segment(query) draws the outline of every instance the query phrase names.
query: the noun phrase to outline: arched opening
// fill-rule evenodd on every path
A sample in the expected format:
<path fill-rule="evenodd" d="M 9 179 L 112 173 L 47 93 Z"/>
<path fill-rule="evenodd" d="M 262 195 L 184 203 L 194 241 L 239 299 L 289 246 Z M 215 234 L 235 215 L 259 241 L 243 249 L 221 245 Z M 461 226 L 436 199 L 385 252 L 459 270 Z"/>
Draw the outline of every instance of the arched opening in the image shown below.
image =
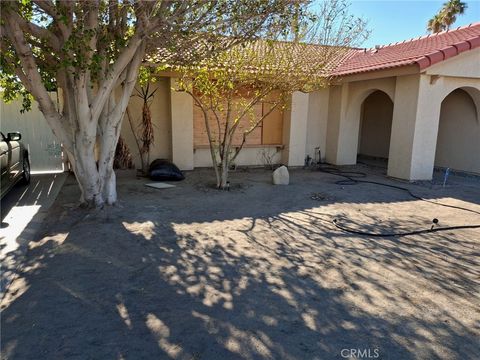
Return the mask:
<path fill-rule="evenodd" d="M 386 166 L 389 155 L 390 141 L 392 125 L 393 109 L 393 103 L 389 96 L 383 91 L 377 90 L 369 95 L 364 101 L 361 108 L 360 125 L 358 147 L 357 152 L 360 160 L 365 161 L 371 161 L 375 160 L 376 163 Z"/>
<path fill-rule="evenodd" d="M 442 101 L 440 115 L 435 158 L 435 166 L 442 168 L 450 168 L 456 170 L 480 174 L 480 125 L 478 115 L 478 110 L 474 100 L 480 93 L 480 91 L 475 89 L 462 89 L 460 88 L 453 91 Z M 472 91 L 475 97 L 470 96 Z"/>

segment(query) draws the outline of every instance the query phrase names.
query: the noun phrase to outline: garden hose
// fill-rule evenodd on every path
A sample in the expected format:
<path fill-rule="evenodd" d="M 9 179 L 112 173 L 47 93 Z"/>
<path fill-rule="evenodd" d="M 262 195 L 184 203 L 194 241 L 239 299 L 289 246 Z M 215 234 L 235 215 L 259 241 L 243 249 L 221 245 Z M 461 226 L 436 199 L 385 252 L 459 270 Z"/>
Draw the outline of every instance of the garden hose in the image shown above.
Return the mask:
<path fill-rule="evenodd" d="M 411 190 L 405 187 L 367 180 L 360 180 L 368 176 L 366 173 L 357 171 L 345 171 L 333 166 L 319 166 L 318 171 L 345 178 L 341 180 L 334 182 L 338 185 L 346 186 L 347 185 L 355 185 L 360 183 L 364 183 L 393 188 L 407 192 L 412 198 L 437 205 L 456 209 L 473 213 L 480 215 L 480 212 L 470 209 L 458 206 L 441 203 L 425 199 L 411 192 Z M 356 230 L 341 224 L 338 218 L 333 218 L 333 224 L 342 231 L 358 235 L 380 237 L 397 237 L 437 232 L 450 230 L 450 231 L 462 229 L 480 228 L 480 224 L 474 224 L 454 226 L 444 227 L 434 227 L 438 222 L 437 218 L 433 220 L 434 225 L 429 229 L 424 229 L 402 232 L 396 232 L 380 233 Z"/>

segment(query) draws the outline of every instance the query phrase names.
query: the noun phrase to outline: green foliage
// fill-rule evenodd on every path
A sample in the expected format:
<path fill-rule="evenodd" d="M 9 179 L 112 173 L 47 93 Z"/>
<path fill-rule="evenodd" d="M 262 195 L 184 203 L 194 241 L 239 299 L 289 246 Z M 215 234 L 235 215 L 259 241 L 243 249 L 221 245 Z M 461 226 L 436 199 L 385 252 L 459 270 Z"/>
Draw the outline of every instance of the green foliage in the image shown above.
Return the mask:
<path fill-rule="evenodd" d="M 156 83 L 158 79 L 158 74 L 161 70 L 151 66 L 142 66 L 139 68 L 138 81 L 139 85 L 143 88 L 150 84 Z"/>
<path fill-rule="evenodd" d="M 21 112 L 29 111 L 31 108 L 33 97 L 14 76 L 10 76 L 5 74 L 0 74 L 0 87 L 3 89 L 0 94 L 4 102 L 8 104 L 17 99 L 20 98 L 22 102 Z"/>
<path fill-rule="evenodd" d="M 19 65 L 15 63 L 15 59 L 11 51 L 7 51 L 0 54 L 0 89 L 1 87 L 0 96 L 5 103 L 10 103 L 16 99 L 20 98 L 22 102 L 21 112 L 30 111 L 33 97 L 31 95 L 25 88 L 22 83 L 14 73 L 14 67 Z"/>
<path fill-rule="evenodd" d="M 458 0 L 449 0 L 443 4 L 442 8 L 428 21 L 427 26 L 427 30 L 433 33 L 436 33 L 450 29 L 451 25 L 456 22 L 457 15 L 462 15 L 468 7 L 466 3 L 462 1 Z"/>

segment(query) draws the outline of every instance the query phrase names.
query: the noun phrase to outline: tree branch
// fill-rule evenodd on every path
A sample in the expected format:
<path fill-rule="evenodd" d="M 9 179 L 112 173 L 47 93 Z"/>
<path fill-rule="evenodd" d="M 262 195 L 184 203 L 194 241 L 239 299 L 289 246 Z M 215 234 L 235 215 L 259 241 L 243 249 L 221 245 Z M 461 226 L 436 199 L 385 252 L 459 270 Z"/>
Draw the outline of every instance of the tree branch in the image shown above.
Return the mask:
<path fill-rule="evenodd" d="M 50 31 L 37 25 L 32 22 L 26 20 L 21 16 L 19 15 L 18 10 L 18 5 L 16 11 L 7 11 L 9 16 L 13 17 L 18 23 L 21 29 L 25 32 L 30 34 L 39 39 L 46 40 L 53 50 L 57 52 L 60 51 L 60 42 L 56 35 Z"/>
<path fill-rule="evenodd" d="M 138 48 L 142 43 L 143 39 L 143 35 L 142 31 L 137 29 L 136 33 L 131 38 L 127 47 L 123 49 L 119 56 L 113 65 L 111 71 L 105 70 L 111 75 L 107 75 L 107 79 L 100 83 L 97 95 L 92 104 L 92 118 L 96 121 L 99 117 L 107 99 L 110 93 L 114 88 L 121 73 L 122 73 L 133 57 Z"/>
<path fill-rule="evenodd" d="M 239 147 L 236 148 L 235 154 L 231 159 L 231 161 L 234 161 L 243 147 L 246 141 L 246 137 L 262 123 L 266 117 L 272 113 L 278 106 L 280 104 L 276 103 L 273 107 L 271 107 L 269 111 L 265 114 L 263 114 L 261 118 L 248 130 L 243 133 L 243 137 L 242 142 Z"/>
<path fill-rule="evenodd" d="M 23 71 L 18 73 L 19 76 L 24 75 L 23 83 L 36 99 L 43 114 L 57 136 L 64 145 L 71 149 L 72 143 L 68 134 L 62 123 L 62 116 L 56 110 L 55 105 L 49 95 L 44 85 L 31 49 L 26 41 L 22 31 L 18 23 L 13 17 L 7 16 L 5 20 L 5 28 L 8 36 L 13 45 L 22 66 Z"/>

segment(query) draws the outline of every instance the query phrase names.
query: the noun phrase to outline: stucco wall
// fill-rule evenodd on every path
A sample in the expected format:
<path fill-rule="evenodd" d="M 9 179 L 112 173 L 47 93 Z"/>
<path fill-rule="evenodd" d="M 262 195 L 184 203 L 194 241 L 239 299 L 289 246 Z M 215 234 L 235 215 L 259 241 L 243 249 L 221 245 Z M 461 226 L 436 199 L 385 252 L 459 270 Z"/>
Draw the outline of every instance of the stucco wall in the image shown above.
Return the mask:
<path fill-rule="evenodd" d="M 480 125 L 475 106 L 471 97 L 465 91 L 458 89 L 450 94 L 442 101 L 435 159 L 435 166 L 448 167 L 459 170 L 471 172 L 480 173 Z"/>
<path fill-rule="evenodd" d="M 474 96 L 476 102 L 480 103 L 479 79 L 470 78 L 442 76 L 420 74 L 419 76 L 409 76 L 399 77 L 397 81 L 392 129 L 392 136 L 389 157 L 388 172 L 389 176 L 412 180 L 428 180 L 432 178 L 440 115 L 441 103 L 446 96 L 457 88 L 462 88 Z"/>
<path fill-rule="evenodd" d="M 395 90 L 396 78 L 377 79 L 352 82 L 330 88 L 330 97 L 328 111 L 327 141 L 326 156 L 327 161 L 333 164 L 340 165 L 350 165 L 356 163 L 360 126 L 361 110 L 363 101 L 371 94 L 376 91 L 380 90 L 387 94 L 392 100 L 395 95 Z"/>
<path fill-rule="evenodd" d="M 380 91 L 376 91 L 366 98 L 363 105 L 359 146 L 359 154 L 377 157 L 388 158 L 392 125 L 393 103 L 387 95 Z"/>
<path fill-rule="evenodd" d="M 342 103 L 345 103 L 348 95 L 348 83 L 341 85 L 337 85 L 330 87 L 329 95 L 328 116 L 326 148 L 326 161 L 333 164 L 336 164 L 340 161 L 338 161 L 340 129 L 340 123 L 345 111 L 342 107 Z"/>
<path fill-rule="evenodd" d="M 480 48 L 478 48 L 473 50 L 465 52 L 427 68 L 426 72 L 429 76 L 431 74 L 460 77 L 480 78 Z"/>
<path fill-rule="evenodd" d="M 150 162 L 158 158 L 162 158 L 171 159 L 172 155 L 172 148 L 170 102 L 170 86 L 168 78 L 161 78 L 153 85 L 153 89 L 158 88 L 151 103 L 150 109 L 154 126 L 154 144 L 151 149 L 150 156 Z M 122 126 L 121 135 L 126 142 L 131 152 L 136 168 L 141 168 L 141 163 L 138 149 L 126 114 Z M 142 99 L 137 96 L 132 96 L 129 105 L 129 109 L 132 119 L 134 130 L 138 135 L 141 131 L 140 126 L 142 118 Z"/>
<path fill-rule="evenodd" d="M 239 155 L 235 160 L 235 164 L 239 166 L 266 166 L 270 164 L 280 164 L 282 157 L 282 149 L 275 147 L 257 147 L 251 148 L 247 147 L 242 149 Z M 194 161 L 195 167 L 212 167 L 212 162 L 209 148 L 198 148 L 194 150 Z"/>
<path fill-rule="evenodd" d="M 175 79 L 171 78 L 170 81 L 170 99 L 171 119 L 172 162 L 178 166 L 182 170 L 191 170 L 194 168 L 193 147 L 194 130 L 193 119 L 193 98 L 185 92 L 174 90 L 178 88 Z"/>
<path fill-rule="evenodd" d="M 320 148 L 321 160 L 325 159 L 327 133 L 328 114 L 329 94 L 329 88 L 326 88 L 319 91 L 316 91 L 309 94 L 307 130 L 306 147 L 305 152 L 314 160 L 318 155 L 316 148 Z"/>
<path fill-rule="evenodd" d="M 303 166 L 305 163 L 305 155 L 307 132 L 309 94 L 308 94 L 297 91 L 292 94 L 290 103 L 285 112 L 284 110 L 283 127 L 283 139 L 284 149 L 282 152 L 282 163 L 289 166 Z"/>

